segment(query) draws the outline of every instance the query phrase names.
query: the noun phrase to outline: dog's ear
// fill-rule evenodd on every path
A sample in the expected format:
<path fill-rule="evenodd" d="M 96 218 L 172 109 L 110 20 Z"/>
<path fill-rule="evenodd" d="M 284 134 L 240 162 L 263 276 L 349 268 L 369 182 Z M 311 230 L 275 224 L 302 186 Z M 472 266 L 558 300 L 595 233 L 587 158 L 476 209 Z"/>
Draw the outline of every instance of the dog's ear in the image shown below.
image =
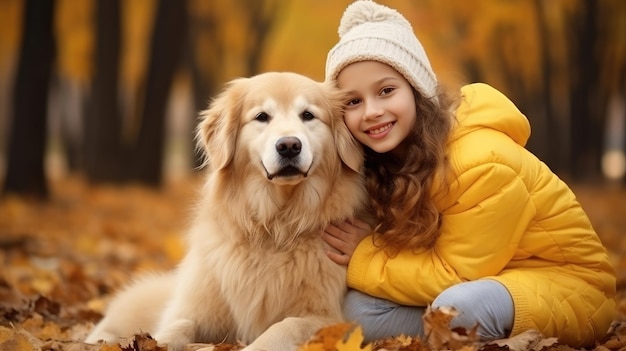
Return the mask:
<path fill-rule="evenodd" d="M 240 118 L 242 111 L 244 88 L 247 78 L 238 78 L 227 83 L 223 91 L 213 100 L 208 108 L 200 113 L 200 121 L 197 128 L 196 135 L 198 147 L 204 151 L 206 159 L 204 165 L 209 165 L 213 171 L 223 169 L 228 166 L 234 157 Z"/>
<path fill-rule="evenodd" d="M 360 172 L 364 161 L 363 151 L 362 147 L 351 134 L 343 119 L 344 111 L 347 95 L 336 87 L 333 83 L 328 82 L 324 82 L 324 88 L 328 95 L 328 99 L 330 107 L 330 111 L 332 111 L 331 126 L 332 127 L 335 146 L 342 161 L 348 167 L 356 172 Z"/>

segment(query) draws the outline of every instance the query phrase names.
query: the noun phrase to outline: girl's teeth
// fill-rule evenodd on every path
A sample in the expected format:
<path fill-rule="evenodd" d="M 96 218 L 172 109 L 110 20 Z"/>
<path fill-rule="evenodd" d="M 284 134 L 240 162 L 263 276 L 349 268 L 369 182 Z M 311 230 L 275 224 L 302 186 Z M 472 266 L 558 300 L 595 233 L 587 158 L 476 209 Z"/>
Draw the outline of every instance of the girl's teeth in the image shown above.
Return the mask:
<path fill-rule="evenodd" d="M 388 124 L 380 128 L 372 130 L 370 130 L 369 134 L 378 134 L 383 132 L 391 127 L 391 123 Z"/>

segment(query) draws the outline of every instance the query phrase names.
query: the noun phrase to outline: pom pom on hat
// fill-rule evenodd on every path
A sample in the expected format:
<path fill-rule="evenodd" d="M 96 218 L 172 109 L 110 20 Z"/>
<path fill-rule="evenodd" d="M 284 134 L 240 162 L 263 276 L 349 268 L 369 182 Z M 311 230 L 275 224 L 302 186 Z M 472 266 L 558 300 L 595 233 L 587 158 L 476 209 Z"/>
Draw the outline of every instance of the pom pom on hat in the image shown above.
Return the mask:
<path fill-rule="evenodd" d="M 413 32 L 412 26 L 401 13 L 395 10 L 368 0 L 357 0 L 347 7 L 341 19 L 338 29 L 340 40 L 328 53 L 326 64 L 326 80 L 335 80 L 342 69 L 352 63 L 369 60 L 381 62 L 389 65 L 401 73 L 414 88 L 428 98 L 436 98 L 437 80 L 424 49 Z"/>
<path fill-rule="evenodd" d="M 339 36 L 342 37 L 353 28 L 359 25 L 370 22 L 394 22 L 400 25 L 406 26 L 412 30 L 410 23 L 396 10 L 383 6 L 378 5 L 372 1 L 356 1 L 346 8 L 340 22 L 338 29 Z"/>

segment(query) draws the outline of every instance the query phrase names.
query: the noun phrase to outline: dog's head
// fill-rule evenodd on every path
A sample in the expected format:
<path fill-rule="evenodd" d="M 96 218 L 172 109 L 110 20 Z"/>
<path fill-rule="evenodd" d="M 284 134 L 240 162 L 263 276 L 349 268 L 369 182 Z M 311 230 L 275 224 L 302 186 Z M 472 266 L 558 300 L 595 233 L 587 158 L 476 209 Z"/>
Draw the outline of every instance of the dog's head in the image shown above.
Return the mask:
<path fill-rule="evenodd" d="M 342 113 L 344 102 L 343 95 L 329 83 L 317 82 L 299 74 L 270 72 L 247 78 L 240 78 L 229 82 L 223 92 L 214 99 L 208 109 L 202 112 L 197 133 L 200 145 L 205 151 L 211 171 L 219 171 L 227 168 L 237 159 L 262 172 L 268 181 L 278 184 L 298 184 L 319 164 L 327 161 L 322 159 L 329 153 L 335 153 L 347 167 L 356 172 L 360 170 L 363 160 L 361 149 L 349 132 L 342 119 Z"/>

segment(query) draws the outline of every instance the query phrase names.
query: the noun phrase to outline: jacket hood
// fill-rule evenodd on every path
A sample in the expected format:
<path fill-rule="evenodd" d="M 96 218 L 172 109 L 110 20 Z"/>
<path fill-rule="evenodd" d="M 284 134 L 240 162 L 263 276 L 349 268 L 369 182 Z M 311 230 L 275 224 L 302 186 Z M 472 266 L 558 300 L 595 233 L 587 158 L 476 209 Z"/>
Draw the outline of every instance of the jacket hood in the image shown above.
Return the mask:
<path fill-rule="evenodd" d="M 525 146 L 530 136 L 530 124 L 528 120 L 510 100 L 503 94 L 489 85 L 481 83 L 477 83 L 464 86 L 461 89 L 462 101 L 455 114 L 458 124 L 451 136 L 450 143 L 471 132 L 485 128 L 493 129 L 501 132 L 507 135 L 521 146 Z"/>

